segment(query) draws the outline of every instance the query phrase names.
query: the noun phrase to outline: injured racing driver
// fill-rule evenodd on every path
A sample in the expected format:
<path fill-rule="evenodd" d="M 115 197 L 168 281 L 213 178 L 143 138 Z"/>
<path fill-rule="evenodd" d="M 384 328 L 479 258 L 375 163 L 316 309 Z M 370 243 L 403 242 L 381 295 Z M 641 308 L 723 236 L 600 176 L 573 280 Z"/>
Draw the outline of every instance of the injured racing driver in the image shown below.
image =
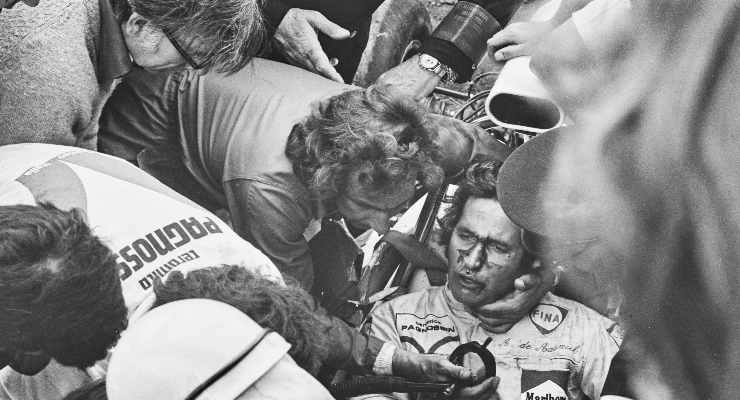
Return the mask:
<path fill-rule="evenodd" d="M 377 308 L 365 328 L 377 336 L 407 350 L 423 353 L 450 354 L 460 344 L 475 341 L 485 346 L 496 358 L 497 375 L 458 392 L 458 398 L 492 399 L 568 399 L 599 398 L 613 357 L 621 344 L 621 339 L 613 332 L 616 328 L 615 323 L 584 305 L 549 293 L 525 316 L 504 332 L 490 330 L 472 311 L 501 298 L 514 289 L 514 280 L 533 267 L 533 258 L 522 246 L 520 240 L 521 230 L 508 219 L 497 199 L 495 184 L 499 163 L 485 162 L 471 165 L 456 194 L 452 205 L 442 220 L 442 241 L 445 245 L 449 268 L 447 285 L 399 297 Z M 361 398 L 406 398 L 401 393 L 372 395 Z"/>

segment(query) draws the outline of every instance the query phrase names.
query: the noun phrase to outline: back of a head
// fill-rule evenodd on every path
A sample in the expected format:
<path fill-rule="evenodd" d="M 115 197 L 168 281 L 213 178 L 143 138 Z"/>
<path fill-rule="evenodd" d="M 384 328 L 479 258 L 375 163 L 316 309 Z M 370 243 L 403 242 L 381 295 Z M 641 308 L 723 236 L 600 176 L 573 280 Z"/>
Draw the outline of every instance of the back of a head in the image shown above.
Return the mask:
<path fill-rule="evenodd" d="M 112 0 L 114 9 L 120 21 L 127 19 L 134 11 L 150 21 L 155 26 L 168 32 L 183 42 L 192 45 L 193 57 L 197 59 L 206 60 L 204 67 L 221 72 L 233 73 L 245 66 L 251 58 L 258 54 L 266 44 L 267 34 L 260 7 L 260 0 Z"/>
<path fill-rule="evenodd" d="M 30 351 L 41 350 L 62 364 L 80 367 L 86 367 L 105 357 L 107 349 L 113 345 L 126 325 L 127 312 L 122 294 L 115 256 L 91 231 L 79 210 L 62 211 L 49 204 L 0 206 L 0 328 L 3 345 L 12 349 Z"/>
<path fill-rule="evenodd" d="M 596 82 L 606 97 L 592 101 L 592 106 L 580 111 L 584 126 L 560 146 L 559 165 L 553 172 L 553 190 L 557 190 L 561 182 L 576 183 L 582 190 L 598 193 L 609 212 L 603 218 L 602 228 L 612 247 L 627 257 L 623 314 L 628 325 L 656 361 L 663 378 L 676 399 L 712 398 L 716 399 L 735 398 L 740 390 L 740 343 L 736 333 L 740 328 L 740 278 L 737 267 L 740 263 L 740 151 L 740 113 L 736 112 L 740 91 L 740 7 L 736 1 L 683 1 L 636 2 L 633 47 L 625 61 L 614 59 L 620 73 L 608 81 Z"/>

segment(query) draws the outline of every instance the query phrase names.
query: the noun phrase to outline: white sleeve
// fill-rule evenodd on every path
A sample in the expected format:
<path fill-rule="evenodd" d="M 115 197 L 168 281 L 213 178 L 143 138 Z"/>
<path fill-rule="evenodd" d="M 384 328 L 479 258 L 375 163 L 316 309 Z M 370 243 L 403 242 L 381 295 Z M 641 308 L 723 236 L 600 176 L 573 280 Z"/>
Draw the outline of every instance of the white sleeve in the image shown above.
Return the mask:
<path fill-rule="evenodd" d="M 400 341 L 398 333 L 396 329 L 394 313 L 389 303 L 385 303 L 374 310 L 371 315 L 371 319 L 367 325 L 363 327 L 363 332 L 374 336 L 384 341 L 388 344 L 392 344 L 396 349 L 400 348 Z M 351 400 L 368 400 L 391 399 L 399 399 L 392 394 L 389 393 L 385 394 L 371 394 L 354 397 Z M 385 344 L 381 352 L 386 348 Z"/>
<path fill-rule="evenodd" d="M 594 0 L 578 11 L 572 13 L 572 20 L 578 32 L 589 51 L 596 55 L 601 53 L 605 44 L 609 42 L 605 38 L 630 18 L 631 0 Z"/>

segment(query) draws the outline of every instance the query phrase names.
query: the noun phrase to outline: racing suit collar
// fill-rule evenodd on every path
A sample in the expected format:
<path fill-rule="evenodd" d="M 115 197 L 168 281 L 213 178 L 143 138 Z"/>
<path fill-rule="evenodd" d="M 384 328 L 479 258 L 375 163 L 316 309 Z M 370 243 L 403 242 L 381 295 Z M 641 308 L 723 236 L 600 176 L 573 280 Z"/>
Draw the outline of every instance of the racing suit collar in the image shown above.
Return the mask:
<path fill-rule="evenodd" d="M 444 298 L 448 306 L 456 318 L 460 319 L 464 321 L 472 324 L 476 324 L 480 322 L 470 311 L 470 309 L 462 303 L 455 299 L 451 291 L 446 284 L 443 291 Z"/>

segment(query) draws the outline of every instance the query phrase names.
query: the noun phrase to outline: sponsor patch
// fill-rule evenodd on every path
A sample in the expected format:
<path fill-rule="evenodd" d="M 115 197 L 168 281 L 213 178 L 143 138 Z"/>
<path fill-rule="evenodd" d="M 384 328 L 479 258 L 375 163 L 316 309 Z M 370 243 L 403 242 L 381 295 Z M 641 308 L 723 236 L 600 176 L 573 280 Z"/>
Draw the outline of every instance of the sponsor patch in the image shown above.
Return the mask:
<path fill-rule="evenodd" d="M 447 343 L 455 342 L 459 342 L 459 336 L 456 328 L 449 316 L 445 315 L 439 316 L 431 314 L 420 316 L 409 313 L 398 313 L 396 316 L 396 325 L 401 341 L 409 344 L 416 348 L 420 353 L 433 353 L 440 347 Z"/>
<path fill-rule="evenodd" d="M 548 334 L 554 331 L 563 321 L 567 317 L 568 310 L 564 308 L 549 304 L 539 304 L 530 312 L 529 316 L 531 321 L 542 334 Z"/>
<path fill-rule="evenodd" d="M 566 389 L 569 375 L 569 371 L 540 371 L 523 369 L 521 377 L 521 400 L 568 400 Z"/>

